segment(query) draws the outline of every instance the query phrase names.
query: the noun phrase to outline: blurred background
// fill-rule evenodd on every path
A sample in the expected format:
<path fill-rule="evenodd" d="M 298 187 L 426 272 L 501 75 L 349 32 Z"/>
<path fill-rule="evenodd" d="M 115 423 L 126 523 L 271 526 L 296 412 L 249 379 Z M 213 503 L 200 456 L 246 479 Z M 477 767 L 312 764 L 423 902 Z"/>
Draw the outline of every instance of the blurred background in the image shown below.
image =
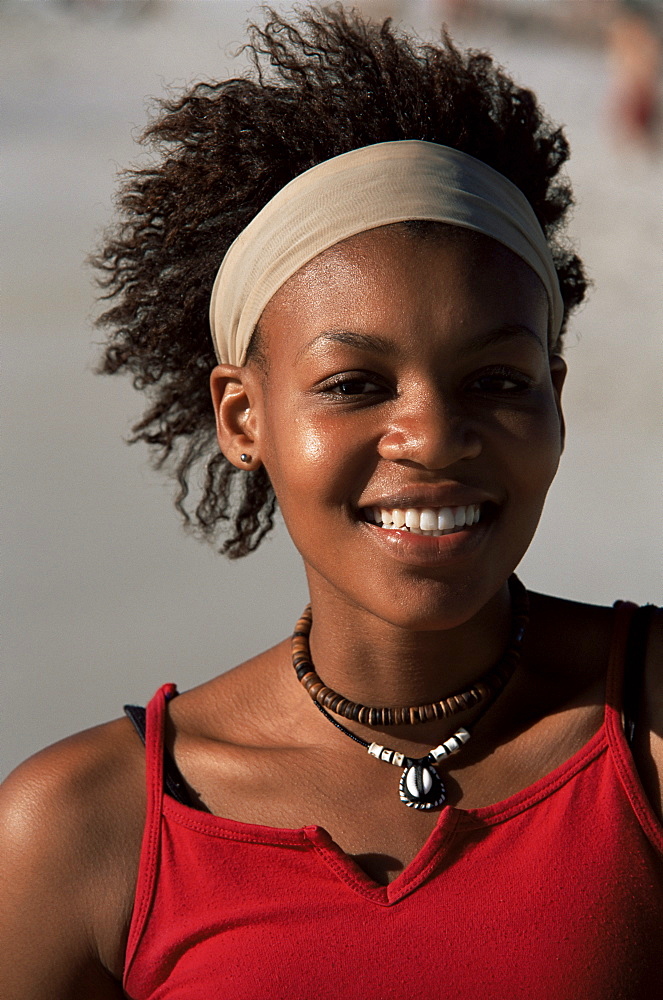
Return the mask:
<path fill-rule="evenodd" d="M 136 138 L 146 122 L 149 98 L 204 78 L 238 74 L 246 64 L 234 56 L 259 8 L 239 0 L 5 0 L 0 3 L 0 72 L 2 76 L 2 349 L 3 577 L 0 776 L 42 745 L 119 714 L 124 702 L 144 703 L 165 680 L 189 688 L 284 637 L 306 602 L 303 574 L 282 524 L 257 553 L 233 564 L 183 533 L 171 502 L 172 486 L 150 468 L 143 446 L 126 447 L 124 439 L 143 402 L 126 381 L 93 376 L 98 351 L 93 280 L 84 261 L 110 219 L 117 170 L 137 160 Z M 567 448 L 537 536 L 519 572 L 527 586 L 589 602 L 612 603 L 616 598 L 661 602 L 660 336 L 663 317 L 660 82 L 661 3 L 569 0 L 398 0 L 355 4 L 377 19 L 389 15 L 426 38 L 437 38 L 443 21 L 464 45 L 490 49 L 516 78 L 536 91 L 551 117 L 566 126 L 573 153 L 569 170 L 578 197 L 571 232 L 595 284 L 568 335 Z"/>

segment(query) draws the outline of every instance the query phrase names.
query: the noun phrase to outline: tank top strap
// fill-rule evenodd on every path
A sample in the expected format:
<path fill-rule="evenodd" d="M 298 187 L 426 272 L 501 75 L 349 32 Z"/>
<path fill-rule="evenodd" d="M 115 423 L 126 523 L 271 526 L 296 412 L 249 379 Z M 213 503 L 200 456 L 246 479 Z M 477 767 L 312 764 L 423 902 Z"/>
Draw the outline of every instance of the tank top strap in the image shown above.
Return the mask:
<path fill-rule="evenodd" d="M 175 684 L 169 683 L 160 687 L 148 704 L 146 711 L 145 747 L 146 751 L 146 782 L 148 821 L 160 814 L 164 788 L 164 757 L 165 727 L 167 704 L 178 693 Z"/>
<path fill-rule="evenodd" d="M 154 893 L 160 848 L 164 786 L 164 743 L 167 702 L 177 694 L 176 684 L 168 683 L 159 688 L 149 703 L 146 710 L 145 751 L 146 771 L 146 817 L 141 849 L 138 877 L 126 953 L 124 974 L 126 978 L 150 910 Z"/>
<path fill-rule="evenodd" d="M 630 661 L 629 652 L 632 642 L 636 614 L 640 611 L 637 605 L 621 601 L 615 603 L 615 616 L 608 668 L 606 691 L 605 720 L 605 729 L 613 761 L 623 787 L 641 827 L 650 841 L 659 851 L 663 852 L 663 827 L 652 809 L 639 777 L 633 757 L 624 730 L 624 698 L 625 674 L 627 669 L 636 669 L 639 664 Z M 644 648 L 639 653 L 644 656 Z"/>

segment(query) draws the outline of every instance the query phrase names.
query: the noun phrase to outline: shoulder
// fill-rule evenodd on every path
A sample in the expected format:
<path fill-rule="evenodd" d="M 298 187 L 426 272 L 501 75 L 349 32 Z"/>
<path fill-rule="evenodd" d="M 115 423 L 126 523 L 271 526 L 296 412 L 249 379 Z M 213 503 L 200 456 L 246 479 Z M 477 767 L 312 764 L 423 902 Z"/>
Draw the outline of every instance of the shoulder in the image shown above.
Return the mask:
<path fill-rule="evenodd" d="M 100 851 L 99 836 L 104 830 L 111 837 L 122 796 L 127 801 L 126 788 L 130 786 L 133 800 L 143 796 L 141 773 L 144 769 L 142 748 L 128 720 L 119 719 L 67 738 L 37 753 L 14 770 L 0 787 L 0 808 L 3 816 L 2 837 L 10 836 L 16 845 L 37 840 L 73 851 L 75 846 L 78 874 L 81 861 L 97 862 Z"/>
<path fill-rule="evenodd" d="M 121 959 L 122 937 L 130 918 L 144 819 L 144 768 L 142 747 L 128 720 L 121 719 L 78 734 L 45 749 L 18 767 L 0 787 L 0 844 L 5 878 L 0 905 L 3 937 L 17 957 L 16 968 L 25 962 L 24 981 L 40 976 L 62 984 L 62 995 L 67 996 L 66 978 L 82 974 L 83 967 L 117 970 Z"/>
<path fill-rule="evenodd" d="M 575 673 L 583 664 L 592 664 L 588 672 L 598 678 L 605 675 L 611 653 L 627 658 L 627 618 L 620 618 L 618 607 L 592 605 L 535 593 L 531 593 L 532 622 L 536 625 L 534 631 L 542 661 L 555 662 L 562 671 L 565 665 Z M 643 699 L 651 704 L 653 709 L 663 715 L 663 608 L 651 607 L 645 626 L 637 641 L 628 647 L 627 670 L 637 665 L 630 660 L 638 659 L 644 670 L 645 683 L 641 692 Z M 622 628 L 617 627 L 621 619 Z"/>
<path fill-rule="evenodd" d="M 626 671 L 635 671 L 631 678 L 627 675 L 626 684 L 632 679 L 635 710 L 635 737 L 631 747 L 634 763 L 649 801 L 656 815 L 663 823 L 663 609 L 653 607 L 639 641 L 630 646 L 627 658 L 626 635 L 616 630 L 619 614 L 615 607 L 590 605 L 533 593 L 531 597 L 532 643 L 532 658 L 538 665 L 537 677 L 541 682 L 553 676 L 566 691 L 573 691 L 582 698 L 603 699 L 606 673 L 612 650 L 626 658 Z"/>
<path fill-rule="evenodd" d="M 588 604 L 534 592 L 530 592 L 530 627 L 527 633 L 527 643 L 533 647 L 533 657 L 541 666 L 542 672 L 554 674 L 562 680 L 565 675 L 580 684 L 603 684 L 607 668 L 614 636 L 615 612 L 613 607 Z"/>

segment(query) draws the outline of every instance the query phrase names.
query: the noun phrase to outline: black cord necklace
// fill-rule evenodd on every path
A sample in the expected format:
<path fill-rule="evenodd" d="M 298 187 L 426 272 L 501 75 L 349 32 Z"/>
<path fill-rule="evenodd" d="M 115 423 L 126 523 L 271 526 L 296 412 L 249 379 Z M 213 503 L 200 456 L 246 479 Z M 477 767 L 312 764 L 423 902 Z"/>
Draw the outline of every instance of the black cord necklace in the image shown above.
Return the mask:
<path fill-rule="evenodd" d="M 471 733 L 462 726 L 445 742 L 434 748 L 421 758 L 413 758 L 374 742 L 370 743 L 353 733 L 330 715 L 322 706 L 315 702 L 320 712 L 337 728 L 347 736 L 364 747 L 374 757 L 403 769 L 399 785 L 400 799 L 406 806 L 421 810 L 428 810 L 441 806 L 446 798 L 445 788 L 434 766 L 446 757 L 458 751 L 469 740 Z"/>
<path fill-rule="evenodd" d="M 461 727 L 445 741 L 420 758 L 411 757 L 374 742 L 370 743 L 348 729 L 336 719 L 313 697 L 314 703 L 321 713 L 342 733 L 362 746 L 375 758 L 402 768 L 399 789 L 400 799 L 406 806 L 420 810 L 430 810 L 440 806 L 446 801 L 446 790 L 436 768 L 441 761 L 460 750 L 469 739 L 471 734 L 467 728 Z M 528 621 L 528 602 L 526 590 L 514 574 L 509 581 L 513 607 L 511 635 L 507 651 L 500 664 L 508 660 L 509 668 L 508 677 L 504 678 L 484 707 L 481 716 L 487 711 L 512 675 L 519 661 L 522 642 Z M 296 632 L 295 637 L 301 640 L 301 632 Z M 300 641 L 296 648 L 302 646 Z"/>

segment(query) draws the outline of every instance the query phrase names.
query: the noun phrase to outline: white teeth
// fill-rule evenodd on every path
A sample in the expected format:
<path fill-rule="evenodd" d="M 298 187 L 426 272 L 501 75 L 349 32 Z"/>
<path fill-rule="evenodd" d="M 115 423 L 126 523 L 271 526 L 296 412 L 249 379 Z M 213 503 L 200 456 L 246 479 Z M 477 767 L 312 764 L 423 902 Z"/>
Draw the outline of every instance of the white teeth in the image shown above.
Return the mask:
<path fill-rule="evenodd" d="M 414 509 L 407 509 L 405 512 L 405 526 L 411 529 L 414 528 L 419 528 L 420 518 L 420 514 L 418 510 Z"/>
<path fill-rule="evenodd" d="M 433 531 L 438 529 L 438 521 L 437 514 L 432 509 L 425 509 L 420 513 L 419 526 L 422 531 Z"/>
<path fill-rule="evenodd" d="M 366 508 L 366 520 L 384 528 L 402 530 L 407 529 L 412 533 L 438 537 L 477 523 L 480 517 L 480 504 L 470 504 L 465 506 L 453 507 L 445 507 L 437 510 L 430 508 L 421 509 L 411 508 L 406 509 Z"/>
<path fill-rule="evenodd" d="M 455 519 L 454 512 L 450 507 L 445 507 L 438 511 L 437 524 L 438 529 L 444 531 L 452 529 L 455 525 Z"/>

